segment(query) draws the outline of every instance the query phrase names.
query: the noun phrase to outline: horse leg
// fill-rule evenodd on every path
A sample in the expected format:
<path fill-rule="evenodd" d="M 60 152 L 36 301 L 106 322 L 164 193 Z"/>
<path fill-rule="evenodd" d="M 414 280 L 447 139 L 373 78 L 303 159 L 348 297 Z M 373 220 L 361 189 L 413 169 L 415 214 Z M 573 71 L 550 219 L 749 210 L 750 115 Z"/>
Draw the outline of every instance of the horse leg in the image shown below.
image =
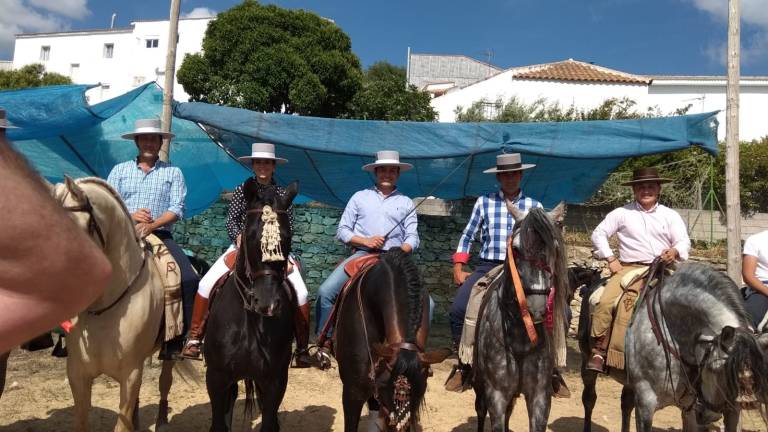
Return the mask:
<path fill-rule="evenodd" d="M 483 432 L 484 428 L 485 419 L 487 414 L 487 407 L 484 399 L 480 393 L 476 393 L 475 403 L 475 407 L 478 425 L 477 432 Z"/>
<path fill-rule="evenodd" d="M 740 410 L 738 407 L 734 409 L 728 410 L 723 412 L 724 432 L 736 432 L 740 431 Z"/>
<path fill-rule="evenodd" d="M 342 399 L 344 415 L 344 432 L 357 432 L 362 408 L 367 398 L 361 397 L 357 394 L 351 394 L 353 393 L 345 384 L 343 391 Z"/>
<path fill-rule="evenodd" d="M 233 410 L 232 393 L 232 387 L 234 387 L 235 399 L 237 396 L 237 383 L 232 381 L 231 377 L 226 374 L 209 367 L 206 370 L 206 385 L 211 407 L 212 414 L 210 432 L 229 432 L 231 424 L 231 415 Z"/>
<path fill-rule="evenodd" d="M 507 421 L 507 411 L 510 403 L 507 397 L 502 392 L 495 390 L 490 390 L 485 392 L 486 401 L 491 402 L 487 405 L 490 416 L 491 424 L 493 432 L 509 432 Z"/>
<path fill-rule="evenodd" d="M 10 352 L 0 354 L 0 398 L 1 398 L 4 390 L 5 380 L 6 380 L 7 364 Z"/>
<path fill-rule="evenodd" d="M 651 432 L 652 430 L 653 417 L 655 413 L 658 404 L 656 395 L 646 382 L 635 384 L 635 405 L 636 427 L 636 432 Z"/>
<path fill-rule="evenodd" d="M 597 372 L 586 369 L 586 365 L 587 359 L 582 356 L 581 375 L 584 387 L 582 393 L 582 401 L 584 408 L 584 419 L 583 432 L 591 432 L 593 410 L 597 400 L 596 388 Z"/>
<path fill-rule="evenodd" d="M 547 387 L 540 387 L 536 388 L 533 394 L 526 394 L 526 401 L 529 418 L 529 432 L 545 432 L 546 430 L 551 407 L 551 397 L 549 391 L 550 381 L 543 380 Z M 551 370 L 546 373 L 549 375 Z"/>
<path fill-rule="evenodd" d="M 163 427 L 168 424 L 168 400 L 173 381 L 173 376 L 172 372 L 176 361 L 170 360 L 163 360 L 158 383 L 160 398 L 158 405 L 158 411 L 155 426 L 156 430 Z"/>
<path fill-rule="evenodd" d="M 259 387 L 259 397 L 261 401 L 262 421 L 261 431 L 266 432 L 275 432 L 279 431 L 278 415 L 279 407 L 285 393 L 287 385 L 287 368 L 284 376 L 278 377 L 277 382 L 266 382 Z"/>
<path fill-rule="evenodd" d="M 135 428 L 139 428 L 138 424 L 133 424 L 134 409 L 136 409 L 142 377 L 143 361 L 139 366 L 130 372 L 121 380 L 120 387 L 120 392 L 119 413 L 117 423 L 115 428 L 115 432 L 133 432 Z"/>
<path fill-rule="evenodd" d="M 91 406 L 91 398 L 92 386 L 94 377 L 88 375 L 80 370 L 75 363 L 76 363 L 71 356 L 67 362 L 67 375 L 71 391 L 73 396 L 75 420 L 74 430 L 78 432 L 87 432 L 89 429 L 89 413 Z"/>
<path fill-rule="evenodd" d="M 709 425 L 703 425 L 699 424 L 697 418 L 696 414 L 695 409 L 691 409 L 683 412 L 681 409 L 682 425 L 682 432 L 706 432 L 710 431 Z"/>
<path fill-rule="evenodd" d="M 622 432 L 630 432 L 630 422 L 632 410 L 634 409 L 635 398 L 634 391 L 625 385 L 622 390 L 621 397 L 622 425 Z"/>

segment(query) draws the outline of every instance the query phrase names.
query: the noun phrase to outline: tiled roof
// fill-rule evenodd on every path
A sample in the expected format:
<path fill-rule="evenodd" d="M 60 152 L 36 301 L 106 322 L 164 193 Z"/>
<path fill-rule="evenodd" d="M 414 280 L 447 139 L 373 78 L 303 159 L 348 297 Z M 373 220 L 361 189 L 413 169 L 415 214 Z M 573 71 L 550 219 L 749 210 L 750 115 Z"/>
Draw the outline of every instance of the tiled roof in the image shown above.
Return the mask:
<path fill-rule="evenodd" d="M 648 84 L 652 79 L 642 76 L 629 74 L 583 62 L 568 59 L 564 61 L 530 66 L 521 69 L 520 71 L 513 74 L 513 78 L 524 79 L 533 79 L 567 81 L 613 82 L 618 83 Z"/>

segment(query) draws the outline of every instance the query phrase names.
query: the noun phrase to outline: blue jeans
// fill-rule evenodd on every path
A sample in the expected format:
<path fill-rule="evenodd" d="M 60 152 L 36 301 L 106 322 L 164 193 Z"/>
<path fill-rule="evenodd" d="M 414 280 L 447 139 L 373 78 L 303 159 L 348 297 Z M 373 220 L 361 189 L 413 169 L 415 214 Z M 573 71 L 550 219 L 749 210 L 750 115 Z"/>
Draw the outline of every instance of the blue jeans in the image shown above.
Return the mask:
<path fill-rule="evenodd" d="M 449 312 L 449 317 L 451 333 L 453 341 L 457 345 L 460 341 L 467 307 L 472 288 L 479 279 L 500 264 L 490 261 L 482 261 L 458 289 Z"/>
<path fill-rule="evenodd" d="M 319 335 L 328 319 L 334 304 L 343 286 L 349 278 L 343 267 L 350 261 L 355 258 L 368 254 L 368 251 L 357 251 L 339 264 L 318 289 L 318 296 L 316 302 L 316 334 Z M 432 322 L 434 303 L 430 295 L 429 300 L 429 321 Z M 328 337 L 333 333 L 329 330 Z"/>

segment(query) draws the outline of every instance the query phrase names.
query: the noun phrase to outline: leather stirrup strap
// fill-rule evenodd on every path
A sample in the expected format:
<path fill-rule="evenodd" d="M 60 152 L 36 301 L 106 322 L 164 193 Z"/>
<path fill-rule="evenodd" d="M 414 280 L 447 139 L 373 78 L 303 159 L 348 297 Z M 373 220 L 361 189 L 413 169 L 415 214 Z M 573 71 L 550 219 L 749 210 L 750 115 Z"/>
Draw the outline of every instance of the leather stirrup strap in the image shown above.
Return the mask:
<path fill-rule="evenodd" d="M 513 253 L 512 244 L 510 240 L 507 249 L 507 257 L 508 265 L 513 282 L 516 296 L 525 328 L 532 345 L 536 346 L 538 339 L 537 333 L 531 316 L 528 308 L 527 301 L 516 265 Z"/>

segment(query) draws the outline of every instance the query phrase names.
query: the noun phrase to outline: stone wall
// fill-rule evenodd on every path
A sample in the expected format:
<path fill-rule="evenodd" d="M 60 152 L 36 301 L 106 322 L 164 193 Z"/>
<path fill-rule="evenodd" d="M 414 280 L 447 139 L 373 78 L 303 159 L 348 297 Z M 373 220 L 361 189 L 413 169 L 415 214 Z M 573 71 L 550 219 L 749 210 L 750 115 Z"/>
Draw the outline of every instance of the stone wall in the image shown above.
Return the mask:
<path fill-rule="evenodd" d="M 459 235 L 467 222 L 473 201 L 448 205 L 437 201 L 425 203 L 419 210 L 419 233 L 422 246 L 415 252 L 415 259 L 421 272 L 422 279 L 436 303 L 436 319 L 445 321 L 455 290 L 452 280 L 451 255 L 455 250 Z M 310 299 L 314 301 L 318 287 L 339 261 L 349 255 L 347 249 L 334 238 L 342 209 L 306 205 L 295 206 L 295 230 L 292 247 L 302 260 L 304 277 L 310 292 Z M 174 237 L 179 244 L 211 263 L 231 244 L 225 229 L 228 201 L 221 200 L 199 215 L 179 222 L 174 226 Z"/>

